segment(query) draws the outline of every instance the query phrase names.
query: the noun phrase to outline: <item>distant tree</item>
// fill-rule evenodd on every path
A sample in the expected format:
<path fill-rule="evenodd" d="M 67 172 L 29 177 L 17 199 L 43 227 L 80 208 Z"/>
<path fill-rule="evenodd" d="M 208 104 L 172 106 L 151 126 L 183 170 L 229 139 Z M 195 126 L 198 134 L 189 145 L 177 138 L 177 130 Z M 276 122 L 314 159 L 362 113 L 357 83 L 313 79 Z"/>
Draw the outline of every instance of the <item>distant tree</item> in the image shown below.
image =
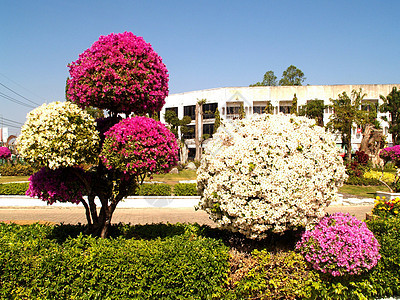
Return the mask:
<path fill-rule="evenodd" d="M 262 82 L 258 82 L 254 84 L 250 85 L 250 87 L 257 86 L 277 86 L 277 78 L 274 73 L 274 72 L 270 70 L 271 71 L 267 71 L 264 75 L 263 80 Z"/>
<path fill-rule="evenodd" d="M 330 116 L 330 120 L 327 124 L 327 128 L 328 128 L 334 132 L 339 132 L 341 136 L 342 141 L 342 145 L 345 149 L 346 153 L 346 157 L 350 162 L 351 158 L 351 143 L 352 129 L 354 124 L 361 125 L 365 116 L 368 112 L 361 110 L 361 103 L 366 94 L 362 94 L 361 88 L 359 91 L 353 90 L 352 93 L 352 99 L 344 92 L 338 95 L 338 99 L 330 99 L 332 103 L 331 107 L 333 108 L 334 113 Z"/>
<path fill-rule="evenodd" d="M 188 133 L 190 133 L 192 129 L 190 129 L 187 125 L 191 123 L 191 119 L 189 116 L 185 116 L 181 119 L 179 119 L 175 112 L 171 110 L 167 110 L 164 115 L 165 122 L 168 124 L 170 130 L 175 136 L 178 140 L 180 138 L 181 141 L 183 141 L 183 136 Z M 179 129 L 181 132 L 181 137 L 179 137 Z"/>
<path fill-rule="evenodd" d="M 297 104 L 298 100 L 295 92 L 293 99 L 292 100 L 292 104 L 290 108 L 290 113 L 293 114 L 297 115 L 298 111 L 297 113 Z"/>
<path fill-rule="evenodd" d="M 265 106 L 264 113 L 267 114 L 273 114 L 273 109 L 274 109 L 271 103 L 271 101 L 267 101 L 266 108 Z"/>
<path fill-rule="evenodd" d="M 239 119 L 244 119 L 246 116 L 244 108 L 243 103 L 240 104 L 239 113 Z"/>
<path fill-rule="evenodd" d="M 282 86 L 301 86 L 302 84 L 305 80 L 304 73 L 299 69 L 293 65 L 291 65 L 284 71 L 282 75 L 282 79 L 279 81 L 279 85 Z"/>
<path fill-rule="evenodd" d="M 221 120 L 220 113 L 218 109 L 218 107 L 215 112 L 215 121 L 214 126 L 213 133 L 216 133 L 221 124 Z"/>
<path fill-rule="evenodd" d="M 311 119 L 315 119 L 318 126 L 324 126 L 323 116 L 325 107 L 324 102 L 325 101 L 316 99 L 314 100 L 308 101 L 306 105 L 302 106 L 299 111 L 299 115 L 302 116 L 306 116 Z"/>
<path fill-rule="evenodd" d="M 385 113 L 389 112 L 390 116 L 389 121 L 386 116 L 381 118 L 389 123 L 389 128 L 388 132 L 392 134 L 393 145 L 400 145 L 400 140 L 399 136 L 400 132 L 400 90 L 397 89 L 397 87 L 393 87 L 391 92 L 385 97 L 381 95 L 380 97 L 383 101 L 383 104 L 379 108 L 380 112 Z"/>

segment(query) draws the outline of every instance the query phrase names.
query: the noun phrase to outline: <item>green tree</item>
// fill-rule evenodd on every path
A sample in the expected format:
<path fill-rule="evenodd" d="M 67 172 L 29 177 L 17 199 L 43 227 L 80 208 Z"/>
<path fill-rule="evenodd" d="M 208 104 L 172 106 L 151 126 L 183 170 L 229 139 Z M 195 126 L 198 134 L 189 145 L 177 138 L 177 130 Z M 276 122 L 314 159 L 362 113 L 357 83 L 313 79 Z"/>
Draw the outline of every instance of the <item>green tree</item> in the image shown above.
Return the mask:
<path fill-rule="evenodd" d="M 243 103 L 240 104 L 239 113 L 239 119 L 244 119 L 246 116 Z"/>
<path fill-rule="evenodd" d="M 290 108 L 290 113 L 293 114 L 297 115 L 297 106 L 298 100 L 295 92 L 293 99 L 292 100 L 292 104 Z"/>
<path fill-rule="evenodd" d="M 301 86 L 302 84 L 305 80 L 304 73 L 299 69 L 293 65 L 291 65 L 283 72 L 281 80 L 279 81 L 279 85 L 282 86 Z"/>
<path fill-rule="evenodd" d="M 218 107 L 215 112 L 215 120 L 214 124 L 213 133 L 216 133 L 221 124 L 221 120 L 220 113 L 218 109 Z"/>
<path fill-rule="evenodd" d="M 318 126 L 324 126 L 323 116 L 325 107 L 324 102 L 323 100 L 314 99 L 307 102 L 307 104 L 301 107 L 299 111 L 299 115 L 302 116 L 306 116 L 311 119 L 315 119 Z"/>
<path fill-rule="evenodd" d="M 277 86 L 277 78 L 274 73 L 274 72 L 270 70 L 271 71 L 267 71 L 264 75 L 263 80 L 262 82 L 258 82 L 254 84 L 250 85 L 250 87 L 259 86 Z"/>
<path fill-rule="evenodd" d="M 267 114 L 273 114 L 274 107 L 273 106 L 271 103 L 271 101 L 267 101 L 266 108 L 265 106 L 264 113 Z"/>
<path fill-rule="evenodd" d="M 332 103 L 331 107 L 333 108 L 334 113 L 330 116 L 330 120 L 327 124 L 327 128 L 333 131 L 341 134 L 342 145 L 345 149 L 346 153 L 346 158 L 351 161 L 351 141 L 352 131 L 354 124 L 361 126 L 365 117 L 368 112 L 361 110 L 361 105 L 362 101 L 366 94 L 362 94 L 361 88 L 359 91 L 353 90 L 351 96 L 353 97 L 351 98 L 344 92 L 338 95 L 338 99 L 330 99 Z"/>
<path fill-rule="evenodd" d="M 393 145 L 397 145 L 400 144 L 400 140 L 399 136 L 400 130 L 400 90 L 397 89 L 397 87 L 393 87 L 391 92 L 385 97 L 381 95 L 380 97 L 383 101 L 383 104 L 379 108 L 380 112 L 385 113 L 389 112 L 390 116 L 389 121 L 385 115 L 382 119 L 388 122 L 389 128 L 388 132 L 392 134 Z"/>
<path fill-rule="evenodd" d="M 179 139 L 179 130 L 181 131 L 181 135 L 180 140 L 183 141 L 183 137 L 184 135 L 193 131 L 193 129 L 190 129 L 187 125 L 191 123 L 191 119 L 189 116 L 185 116 L 181 119 L 179 119 L 175 112 L 171 110 L 167 110 L 164 115 L 165 122 L 169 125 L 169 127 L 170 131 L 174 134 L 177 139 Z"/>

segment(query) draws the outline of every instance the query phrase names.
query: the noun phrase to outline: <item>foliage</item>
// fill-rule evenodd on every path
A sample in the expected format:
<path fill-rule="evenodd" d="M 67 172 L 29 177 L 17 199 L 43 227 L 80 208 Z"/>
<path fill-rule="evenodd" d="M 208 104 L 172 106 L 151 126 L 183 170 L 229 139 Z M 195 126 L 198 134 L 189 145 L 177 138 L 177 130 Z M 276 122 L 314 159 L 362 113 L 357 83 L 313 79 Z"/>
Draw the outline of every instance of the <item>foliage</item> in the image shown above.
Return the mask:
<path fill-rule="evenodd" d="M 246 116 L 243 103 L 241 103 L 239 109 L 239 119 L 244 119 Z"/>
<path fill-rule="evenodd" d="M 137 192 L 137 195 L 142 196 L 170 196 L 171 194 L 171 186 L 167 184 L 144 184 L 139 187 L 139 188 Z"/>
<path fill-rule="evenodd" d="M 7 148 L 9 147 L 0 147 L 0 159 L 7 159 L 11 157 L 11 151 Z"/>
<path fill-rule="evenodd" d="M 109 169 L 117 170 L 122 173 L 137 176 L 146 176 L 152 173 L 164 173 L 169 171 L 177 162 L 178 145 L 174 135 L 160 122 L 147 117 L 135 116 L 137 117 L 128 118 L 123 120 L 112 127 L 105 134 L 106 138 L 100 156 L 105 166 Z"/>
<path fill-rule="evenodd" d="M 268 71 L 264 74 L 263 79 L 261 82 L 258 82 L 254 84 L 251 84 L 250 87 L 259 86 L 277 86 L 277 78 L 274 73 L 275 72 L 271 71 L 272 70 Z"/>
<path fill-rule="evenodd" d="M 147 44 L 142 37 L 136 36 L 130 32 L 125 32 L 100 37 L 92 46 L 81 54 L 78 60 L 69 64 L 70 76 L 67 83 L 68 87 L 67 94 L 69 99 L 82 107 L 92 106 L 102 109 L 106 109 L 114 113 L 124 112 L 128 115 L 132 112 L 139 115 L 150 114 L 160 111 L 165 102 L 165 98 L 168 94 L 168 77 L 167 70 L 161 59 L 148 42 Z"/>
<path fill-rule="evenodd" d="M 283 72 L 281 80 L 279 81 L 279 85 L 282 86 L 301 86 L 302 84 L 305 80 L 304 73 L 299 69 L 293 65 L 291 65 Z"/>
<path fill-rule="evenodd" d="M 364 173 L 363 178 L 368 179 L 372 179 L 377 181 L 377 182 L 381 182 L 378 180 L 381 180 L 390 185 L 391 184 L 395 181 L 395 176 L 393 173 L 389 172 L 380 172 L 371 170 Z M 380 184 L 382 183 L 378 183 Z"/>
<path fill-rule="evenodd" d="M 30 181 L 28 190 L 26 191 L 26 195 L 33 197 L 38 197 L 49 204 L 53 204 L 57 201 L 62 202 L 70 202 L 78 204 L 83 200 L 83 195 L 87 192 L 83 183 L 79 178 L 80 177 L 86 176 L 81 168 L 63 168 L 54 170 L 43 167 L 41 170 L 31 176 L 29 180 Z"/>
<path fill-rule="evenodd" d="M 264 113 L 269 114 L 273 114 L 274 110 L 274 108 L 272 104 L 271 105 L 271 101 L 267 101 L 265 109 L 264 108 Z"/>
<path fill-rule="evenodd" d="M 198 195 L 197 191 L 197 187 L 195 183 L 179 183 L 175 185 L 174 186 L 174 195 L 177 196 L 196 196 Z"/>
<path fill-rule="evenodd" d="M 335 133 L 339 133 L 341 135 L 342 145 L 345 148 L 347 160 L 351 161 L 351 143 L 352 129 L 355 124 L 361 126 L 366 117 L 369 113 L 360 109 L 362 100 L 367 95 L 362 93 L 361 88 L 359 91 L 353 90 L 351 94 L 352 98 L 349 97 L 346 92 L 338 95 L 338 99 L 330 99 L 332 103 L 331 107 L 333 108 L 334 113 L 330 116 L 330 120 L 326 125 L 328 129 Z"/>
<path fill-rule="evenodd" d="M 346 184 L 350 185 L 367 186 L 379 186 L 383 184 L 378 180 L 380 179 L 375 178 L 352 175 L 350 175 L 347 180 L 346 183 Z"/>
<path fill-rule="evenodd" d="M 400 142 L 399 136 L 400 128 L 400 90 L 397 89 L 397 87 L 393 87 L 391 92 L 385 97 L 381 95 L 380 98 L 383 102 L 379 109 L 381 113 L 390 113 L 390 117 L 389 121 L 385 115 L 382 119 L 388 122 L 389 128 L 388 132 L 392 135 L 392 140 L 394 145 L 398 145 Z"/>
<path fill-rule="evenodd" d="M 362 178 L 363 174 L 367 171 L 368 167 L 367 165 L 369 160 L 369 155 L 363 151 L 357 151 L 356 150 L 354 159 L 345 162 L 346 168 L 346 174 L 350 176 L 351 177 L 358 177 Z"/>
<path fill-rule="evenodd" d="M 220 129 L 209 143 L 197 173 L 197 183 L 201 198 L 199 207 L 207 212 L 219 227 L 239 232 L 251 238 L 263 238 L 270 232 L 282 232 L 286 230 L 309 225 L 324 215 L 324 207 L 337 198 L 337 187 L 341 185 L 346 178 L 345 169 L 332 135 L 319 126 L 315 126 L 315 122 L 304 117 L 297 117 L 290 115 L 267 115 L 263 114 L 225 124 L 224 129 Z"/>
<path fill-rule="evenodd" d="M 18 163 L 2 165 L 0 165 L 0 175 L 5 176 L 29 176 L 33 174 L 36 170 L 36 168 L 35 168 L 29 164 L 25 164 L 16 162 Z"/>
<path fill-rule="evenodd" d="M 310 263 L 314 269 L 334 276 L 353 275 L 357 275 L 374 267 L 380 258 L 379 249 L 380 246 L 373 234 L 367 227 L 365 223 L 358 220 L 348 214 L 336 213 L 330 216 L 325 217 L 316 225 L 314 229 L 305 232 L 296 247 L 304 256 L 306 261 Z"/>
<path fill-rule="evenodd" d="M 393 217 L 400 217 L 400 198 L 398 197 L 394 199 L 386 199 L 386 197 L 385 197 L 380 198 L 380 196 L 376 197 L 375 204 L 372 211 L 373 214 L 384 218 Z"/>
<path fill-rule="evenodd" d="M 400 145 L 394 145 L 396 146 L 388 147 L 387 147 L 381 150 L 380 154 L 379 154 L 382 159 L 387 163 L 391 161 L 392 162 L 398 167 L 400 167 Z"/>
<path fill-rule="evenodd" d="M 31 111 L 27 116 L 27 120 L 21 129 L 21 133 L 17 140 L 18 148 L 21 157 L 28 159 L 32 163 L 38 164 L 42 166 L 46 166 L 53 170 L 62 167 L 70 167 L 84 163 L 92 163 L 96 161 L 98 156 L 99 137 L 95 127 L 95 123 L 91 116 L 74 104 L 70 102 L 51 102 L 53 103 L 43 105 Z"/>
<path fill-rule="evenodd" d="M 179 128 L 181 131 L 181 140 L 183 140 L 183 136 L 186 134 L 194 132 L 193 131 L 193 129 L 188 127 L 187 125 L 191 123 L 191 119 L 190 116 L 185 116 L 181 119 L 179 119 L 175 112 L 171 110 L 167 110 L 165 113 L 164 117 L 165 121 L 169 126 L 169 128 L 176 138 L 179 138 Z"/>
<path fill-rule="evenodd" d="M 0 184 L 0 195 L 25 195 L 26 192 L 29 187 L 29 183 L 25 182 L 20 182 L 22 183 L 12 183 Z"/>
<path fill-rule="evenodd" d="M 298 99 L 295 93 L 293 98 L 290 109 L 290 113 L 296 115 L 298 114 L 298 109 L 297 107 Z"/>
<path fill-rule="evenodd" d="M 213 239 L 201 237 L 189 231 L 161 239 L 160 238 L 149 240 L 125 239 L 121 236 L 114 239 L 98 239 L 80 234 L 76 238 L 58 239 L 64 228 L 38 225 L 23 226 L 0 224 L 0 298 L 5 299 L 173 299 L 197 299 L 220 298 L 227 277 L 228 257 L 227 248 L 220 242 Z"/>
<path fill-rule="evenodd" d="M 300 107 L 299 111 L 299 115 L 302 116 L 306 116 L 311 119 L 315 119 L 318 126 L 324 126 L 324 122 L 323 119 L 325 106 L 323 100 L 314 99 L 314 100 L 307 101 L 306 105 Z"/>
<path fill-rule="evenodd" d="M 220 113 L 218 109 L 219 108 L 216 108 L 215 115 L 215 120 L 214 124 L 213 133 L 216 133 L 218 129 L 221 125 L 221 120 Z"/>

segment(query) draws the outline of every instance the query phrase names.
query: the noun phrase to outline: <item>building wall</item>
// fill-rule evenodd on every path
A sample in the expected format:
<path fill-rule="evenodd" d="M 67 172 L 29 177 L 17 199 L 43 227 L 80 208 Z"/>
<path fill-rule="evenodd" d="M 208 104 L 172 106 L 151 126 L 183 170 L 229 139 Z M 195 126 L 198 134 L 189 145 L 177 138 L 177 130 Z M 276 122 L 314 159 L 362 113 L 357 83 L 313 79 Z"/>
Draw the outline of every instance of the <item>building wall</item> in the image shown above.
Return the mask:
<path fill-rule="evenodd" d="M 350 97 L 352 91 L 362 89 L 362 92 L 366 94 L 364 100 L 373 101 L 383 104 L 380 95 L 387 96 L 391 91 L 394 86 L 400 87 L 400 84 L 374 84 L 370 85 L 329 85 L 307 86 L 289 86 L 245 87 L 229 87 L 210 89 L 173 94 L 166 98 L 166 103 L 161 112 L 161 121 L 164 122 L 164 113 L 167 108 L 178 107 L 178 118 L 184 117 L 184 106 L 195 105 L 198 100 L 206 99 L 206 103 L 218 103 L 218 107 L 222 119 L 227 120 L 236 117 L 228 112 L 236 111 L 230 107 L 239 107 L 242 102 L 247 116 L 253 115 L 253 106 L 263 106 L 270 100 L 276 114 L 285 107 L 280 109 L 280 106 L 290 105 L 295 93 L 298 100 L 298 107 L 306 104 L 308 100 L 312 100 L 316 99 L 323 100 L 325 105 L 331 104 L 330 99 L 337 99 L 339 94 L 346 92 Z M 352 140 L 353 147 L 357 149 L 362 138 L 355 128 Z M 378 119 L 380 121 L 385 133 L 387 134 L 388 124 L 379 118 L 383 115 L 378 112 Z M 332 111 L 326 110 L 324 114 L 324 123 L 328 123 Z M 213 119 L 204 120 L 203 124 L 212 123 Z M 391 135 L 387 135 L 387 141 L 391 144 Z M 340 138 L 336 141 L 340 144 Z"/>

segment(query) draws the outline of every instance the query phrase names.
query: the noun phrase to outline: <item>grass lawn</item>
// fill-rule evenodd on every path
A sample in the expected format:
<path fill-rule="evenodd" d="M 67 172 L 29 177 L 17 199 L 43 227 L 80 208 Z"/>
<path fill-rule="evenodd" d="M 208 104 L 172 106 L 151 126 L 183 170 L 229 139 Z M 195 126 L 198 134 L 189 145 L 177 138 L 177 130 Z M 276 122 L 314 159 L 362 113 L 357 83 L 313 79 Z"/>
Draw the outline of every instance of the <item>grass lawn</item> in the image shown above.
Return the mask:
<path fill-rule="evenodd" d="M 1 176 L 0 179 L 0 184 L 3 183 L 15 182 L 24 181 L 28 181 L 30 176 Z"/>
<path fill-rule="evenodd" d="M 385 191 L 389 192 L 388 188 L 387 187 L 382 185 L 380 186 L 367 186 L 347 185 L 342 186 L 344 187 L 339 188 L 339 193 L 343 194 L 347 194 L 365 198 L 375 198 L 375 192 L 378 191 Z"/>
<path fill-rule="evenodd" d="M 152 181 L 156 181 L 165 183 L 173 185 L 179 183 L 179 181 L 188 180 L 196 180 L 196 171 L 194 170 L 183 170 L 176 174 L 169 174 L 171 173 L 164 174 L 154 175 Z M 146 179 L 147 182 L 150 179 Z"/>

